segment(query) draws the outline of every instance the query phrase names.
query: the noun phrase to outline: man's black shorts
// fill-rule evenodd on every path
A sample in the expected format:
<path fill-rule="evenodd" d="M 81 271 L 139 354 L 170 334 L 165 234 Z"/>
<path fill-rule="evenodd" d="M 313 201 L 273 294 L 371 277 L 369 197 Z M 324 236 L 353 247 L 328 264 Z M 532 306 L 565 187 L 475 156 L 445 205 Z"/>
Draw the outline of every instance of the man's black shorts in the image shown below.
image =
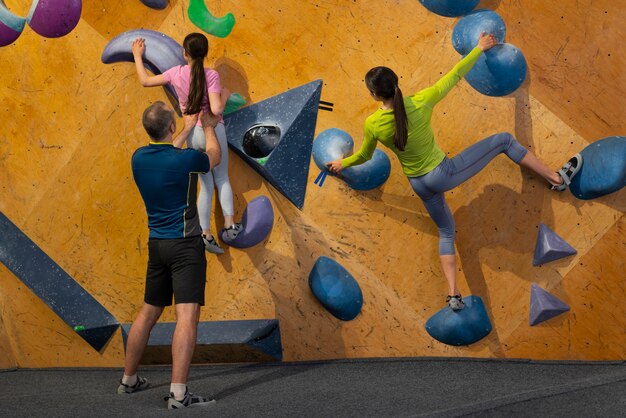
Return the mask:
<path fill-rule="evenodd" d="M 206 269 L 207 265 L 204 244 L 201 236 L 176 239 L 150 239 L 148 243 L 149 253 L 144 301 L 148 304 L 162 307 L 171 305 L 173 295 L 176 303 L 197 303 L 203 306 L 205 301 L 204 296 L 206 280 Z"/>

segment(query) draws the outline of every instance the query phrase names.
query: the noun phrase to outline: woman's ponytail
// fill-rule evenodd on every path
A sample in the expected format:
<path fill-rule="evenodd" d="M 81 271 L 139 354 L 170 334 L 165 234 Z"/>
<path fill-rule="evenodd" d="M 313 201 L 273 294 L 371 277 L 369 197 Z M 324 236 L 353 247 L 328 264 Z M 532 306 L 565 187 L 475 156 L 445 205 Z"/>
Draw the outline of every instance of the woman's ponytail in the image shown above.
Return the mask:
<path fill-rule="evenodd" d="M 396 84 L 395 93 L 393 97 L 393 102 L 395 125 L 394 144 L 400 151 L 404 151 L 407 143 L 408 133 L 406 109 L 405 110 L 403 95 L 399 87 Z"/>
<path fill-rule="evenodd" d="M 388 100 L 393 98 L 393 105 L 395 125 L 394 142 L 395 147 L 401 151 L 405 149 L 408 137 L 408 121 L 402 93 L 398 85 L 398 77 L 393 71 L 387 67 L 378 66 L 369 70 L 365 77 L 365 82 L 367 87 L 372 93 L 378 97 Z"/>

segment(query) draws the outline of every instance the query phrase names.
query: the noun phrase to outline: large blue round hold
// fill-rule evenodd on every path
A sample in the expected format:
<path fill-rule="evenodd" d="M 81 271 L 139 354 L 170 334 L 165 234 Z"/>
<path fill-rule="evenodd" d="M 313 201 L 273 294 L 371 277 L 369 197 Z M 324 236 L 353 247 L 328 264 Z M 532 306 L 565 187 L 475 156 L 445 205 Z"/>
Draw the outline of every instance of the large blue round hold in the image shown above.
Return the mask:
<path fill-rule="evenodd" d="M 469 345 L 478 341 L 488 335 L 492 331 L 492 326 L 481 298 L 477 296 L 468 296 L 464 298 L 465 308 L 458 311 L 453 311 L 450 307 L 445 307 L 434 315 L 427 321 L 425 326 L 428 333 L 437 340 L 445 344 L 457 346 Z"/>
<path fill-rule="evenodd" d="M 579 199 L 586 200 L 597 198 L 617 191 L 626 186 L 626 137 L 622 136 L 612 136 L 597 141 L 589 145 L 580 152 L 583 159 L 583 163 L 581 169 L 573 179 L 570 186 L 570 190 L 573 195 Z"/>
<path fill-rule="evenodd" d="M 465 76 L 466 81 L 475 89 L 479 92 L 485 95 L 498 97 L 507 95 L 513 92 L 522 85 L 526 77 L 527 71 L 527 63 L 521 51 L 511 44 L 500 44 L 492 48 L 481 55 L 475 65 Z"/>
<path fill-rule="evenodd" d="M 332 315 L 341 320 L 347 321 L 353 319 L 360 313 L 363 302 L 363 298 L 361 290 L 358 284 L 351 274 L 339 264 L 333 260 L 326 257 L 322 256 L 318 258 L 309 275 L 309 285 L 314 295 L 318 300 Z"/>
<path fill-rule="evenodd" d="M 471 12 L 480 2 L 480 0 L 420 0 L 421 4 L 430 11 L 439 15 L 449 17 L 456 17 L 465 15 Z"/>
<path fill-rule="evenodd" d="M 473 12 L 460 19 L 455 26 L 452 33 L 452 44 L 454 48 L 459 54 L 464 55 L 468 54 L 477 44 L 480 36 L 483 32 L 494 35 L 499 43 L 505 43 L 506 29 L 505 24 L 502 18 L 496 13 L 490 10 L 481 9 Z"/>
<path fill-rule="evenodd" d="M 389 158 L 383 151 L 376 149 L 371 159 L 363 164 L 347 168 L 342 171 L 341 177 L 350 188 L 357 190 L 370 190 L 378 187 L 383 184 L 389 177 L 391 169 L 391 164 Z M 350 135 L 341 129 L 333 128 L 321 132 L 314 141 L 312 149 L 312 155 L 315 162 L 320 170 L 327 170 L 326 163 L 342 158 L 351 154 L 353 150 L 354 143 Z"/>

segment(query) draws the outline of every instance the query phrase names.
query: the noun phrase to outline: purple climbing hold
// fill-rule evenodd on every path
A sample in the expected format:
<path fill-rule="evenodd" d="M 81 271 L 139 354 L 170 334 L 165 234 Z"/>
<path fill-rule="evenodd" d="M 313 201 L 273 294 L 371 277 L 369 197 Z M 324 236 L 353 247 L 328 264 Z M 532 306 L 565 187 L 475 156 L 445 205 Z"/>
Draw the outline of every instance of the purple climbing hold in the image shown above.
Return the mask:
<path fill-rule="evenodd" d="M 577 253 L 577 251 L 562 238 L 547 226 L 544 223 L 540 224 L 533 260 L 533 265 L 536 266 L 560 259 Z"/>
<path fill-rule="evenodd" d="M 71 32 L 77 25 L 80 19 L 82 8 L 82 0 L 34 0 L 31 6 L 27 19 L 28 24 L 35 32 L 44 37 L 53 38 L 61 37 Z"/>
<path fill-rule="evenodd" d="M 10 45 L 19 37 L 22 32 L 26 22 L 25 19 L 14 14 L 6 7 L 2 0 L 0 0 L 0 47 Z"/>
<path fill-rule="evenodd" d="M 529 324 L 532 326 L 547 320 L 569 310 L 569 306 L 534 283 L 531 285 L 531 294 L 530 309 Z"/>
<path fill-rule="evenodd" d="M 263 241 L 270 232 L 273 226 L 274 218 L 274 214 L 271 202 L 266 196 L 260 196 L 250 201 L 242 217 L 242 230 L 233 240 L 228 240 L 223 233 L 220 233 L 222 241 L 231 246 L 237 248 L 246 248 L 251 247 Z"/>

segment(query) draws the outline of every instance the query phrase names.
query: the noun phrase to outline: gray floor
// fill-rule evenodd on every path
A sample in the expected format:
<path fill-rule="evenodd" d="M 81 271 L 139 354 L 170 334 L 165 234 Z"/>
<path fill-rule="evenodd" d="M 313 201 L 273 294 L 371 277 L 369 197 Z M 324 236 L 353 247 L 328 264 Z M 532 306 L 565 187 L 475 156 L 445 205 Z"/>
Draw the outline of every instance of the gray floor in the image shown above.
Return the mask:
<path fill-rule="evenodd" d="M 172 416 L 267 417 L 439 417 L 473 416 L 488 417 L 626 417 L 626 362 L 544 362 L 427 358 L 399 359 L 345 360 L 324 362 L 199 366 L 193 366 L 188 387 L 195 393 L 214 396 L 218 402 L 212 407 L 167 412 L 163 398 L 169 390 L 169 367 L 143 368 L 141 374 L 151 381 L 151 389 L 130 395 L 119 395 L 115 393 L 122 369 L 84 369 L 12 370 L 0 372 L 0 417 L 101 417 L 149 417 Z"/>

